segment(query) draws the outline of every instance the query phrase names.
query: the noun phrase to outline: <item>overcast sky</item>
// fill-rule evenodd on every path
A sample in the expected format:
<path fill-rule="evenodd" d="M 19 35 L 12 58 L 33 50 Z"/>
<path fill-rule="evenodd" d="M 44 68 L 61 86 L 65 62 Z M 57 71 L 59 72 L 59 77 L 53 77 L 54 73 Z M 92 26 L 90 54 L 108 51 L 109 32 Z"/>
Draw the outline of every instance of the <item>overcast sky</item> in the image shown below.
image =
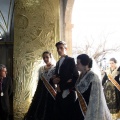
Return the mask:
<path fill-rule="evenodd" d="M 74 6 L 73 9 L 72 23 L 74 24 L 73 33 L 73 42 L 75 45 L 77 41 L 77 45 L 82 43 L 80 42 L 83 41 L 87 39 L 89 40 L 94 39 L 97 41 L 104 39 L 104 37 L 107 37 L 107 39 L 112 41 L 113 42 L 108 42 L 111 44 L 116 41 L 120 41 L 120 0 L 75 0 Z"/>
<path fill-rule="evenodd" d="M 73 6 L 72 22 L 74 25 L 73 32 L 72 37 L 73 35 L 73 43 L 74 47 L 76 44 L 77 46 L 84 45 L 86 40 L 92 41 L 93 39 L 95 40 L 94 42 L 95 48 L 98 41 L 99 41 L 105 40 L 105 36 L 108 41 L 107 46 L 109 47 L 114 46 L 120 44 L 120 0 L 75 0 L 74 7 Z M 115 57 L 115 53 L 110 55 L 112 58 L 113 54 Z"/>

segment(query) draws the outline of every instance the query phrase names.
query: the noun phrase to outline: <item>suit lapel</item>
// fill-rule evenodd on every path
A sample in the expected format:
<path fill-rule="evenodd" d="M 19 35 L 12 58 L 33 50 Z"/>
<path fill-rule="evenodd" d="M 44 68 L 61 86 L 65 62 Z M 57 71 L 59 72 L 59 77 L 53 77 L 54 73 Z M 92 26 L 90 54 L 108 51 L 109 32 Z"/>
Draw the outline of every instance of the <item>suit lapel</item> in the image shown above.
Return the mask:
<path fill-rule="evenodd" d="M 6 86 L 7 80 L 5 77 L 3 80 L 2 86 L 3 92 L 5 87 Z"/>

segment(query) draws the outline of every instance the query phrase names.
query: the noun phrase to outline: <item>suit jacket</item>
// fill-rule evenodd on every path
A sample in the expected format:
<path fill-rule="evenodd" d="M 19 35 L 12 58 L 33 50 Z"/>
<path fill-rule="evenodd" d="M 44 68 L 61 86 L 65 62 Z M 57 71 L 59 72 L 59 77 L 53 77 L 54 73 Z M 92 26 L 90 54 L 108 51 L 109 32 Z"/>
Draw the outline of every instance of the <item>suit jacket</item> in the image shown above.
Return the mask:
<path fill-rule="evenodd" d="M 60 70 L 59 67 L 59 60 L 56 65 L 55 74 L 60 77 L 60 81 L 59 86 L 60 84 L 60 88 L 63 92 L 63 90 L 70 89 L 70 90 L 74 89 L 76 81 L 77 80 L 79 75 L 75 64 L 74 58 L 73 58 L 66 56 L 65 55 L 65 59 L 60 67 Z M 72 82 L 67 83 L 67 81 L 70 79 L 72 79 Z M 59 68 L 59 72 L 58 74 L 58 70 Z"/>
<path fill-rule="evenodd" d="M 3 110 L 9 113 L 9 106 L 10 108 L 9 99 L 10 94 L 11 96 L 12 90 L 12 82 L 11 78 L 8 77 L 4 78 L 3 77 L 2 90 L 4 95 L 2 96 L 1 97 L 1 102 L 0 100 Z"/>

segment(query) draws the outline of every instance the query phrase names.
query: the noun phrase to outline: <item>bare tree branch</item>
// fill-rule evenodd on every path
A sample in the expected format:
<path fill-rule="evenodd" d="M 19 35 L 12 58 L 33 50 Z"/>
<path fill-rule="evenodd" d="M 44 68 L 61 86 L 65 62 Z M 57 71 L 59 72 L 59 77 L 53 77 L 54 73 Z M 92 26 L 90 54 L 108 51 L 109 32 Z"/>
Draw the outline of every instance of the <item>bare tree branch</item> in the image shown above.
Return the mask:
<path fill-rule="evenodd" d="M 109 41 L 110 43 L 109 39 L 109 35 L 113 34 L 112 33 L 108 33 L 108 34 L 103 36 L 103 40 L 98 41 L 96 45 L 95 42 L 95 38 L 94 40 L 93 36 L 91 36 L 92 42 L 91 40 L 87 40 L 87 38 L 85 42 L 84 40 L 84 45 L 82 45 L 78 47 L 74 47 L 73 50 L 73 54 L 78 54 L 85 53 L 89 55 L 91 55 L 91 57 L 92 57 L 97 61 L 101 61 L 98 59 L 102 58 L 106 57 L 104 56 L 106 55 L 111 52 L 111 53 L 114 52 L 119 52 L 120 50 L 120 45 L 116 43 L 117 44 L 110 44 L 108 47 Z"/>

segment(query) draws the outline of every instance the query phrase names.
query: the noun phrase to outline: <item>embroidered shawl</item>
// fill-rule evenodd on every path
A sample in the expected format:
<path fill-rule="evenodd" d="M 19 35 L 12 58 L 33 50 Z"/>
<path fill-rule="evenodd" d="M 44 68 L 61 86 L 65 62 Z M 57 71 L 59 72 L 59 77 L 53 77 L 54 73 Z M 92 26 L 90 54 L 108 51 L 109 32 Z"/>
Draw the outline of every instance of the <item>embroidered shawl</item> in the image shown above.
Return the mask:
<path fill-rule="evenodd" d="M 76 89 L 78 90 L 82 93 L 84 93 L 89 87 L 90 83 L 92 83 L 91 91 L 90 94 L 89 103 L 87 107 L 87 111 L 86 113 L 85 120 L 112 120 L 109 109 L 108 109 L 105 98 L 103 91 L 102 83 L 101 82 L 97 75 L 91 71 L 89 71 L 79 82 L 78 84 L 77 82 Z"/>

